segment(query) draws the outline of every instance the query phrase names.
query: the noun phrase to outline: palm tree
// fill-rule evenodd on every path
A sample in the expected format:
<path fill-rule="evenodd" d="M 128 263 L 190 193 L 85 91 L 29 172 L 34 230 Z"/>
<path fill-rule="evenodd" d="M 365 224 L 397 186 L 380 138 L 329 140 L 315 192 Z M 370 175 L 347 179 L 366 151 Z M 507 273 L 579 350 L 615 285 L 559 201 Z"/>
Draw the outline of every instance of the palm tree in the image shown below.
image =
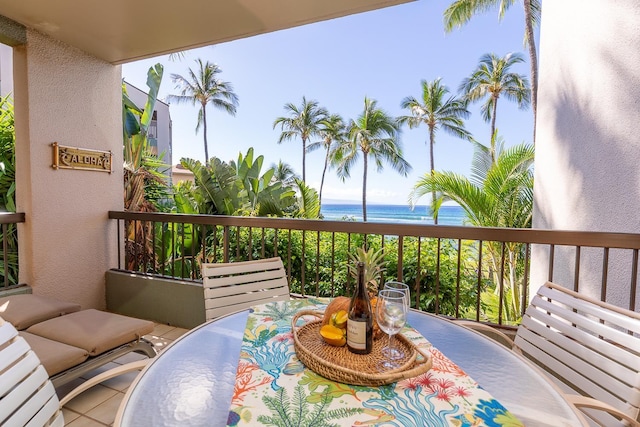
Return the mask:
<path fill-rule="evenodd" d="M 441 129 L 452 135 L 468 141 L 472 140 L 471 134 L 465 129 L 463 120 L 469 117 L 470 113 L 467 109 L 467 103 L 453 96 L 445 98 L 449 92 L 448 88 L 441 83 L 440 77 L 432 82 L 421 80 L 422 95 L 420 100 L 413 97 L 407 97 L 402 100 L 401 107 L 410 111 L 410 115 L 398 117 L 399 124 L 408 124 L 411 129 L 424 124 L 428 127 L 430 164 L 431 175 L 435 172 L 434 149 L 436 131 Z M 435 203 L 436 197 L 435 191 L 432 195 L 432 203 Z M 437 216 L 434 214 L 434 221 L 437 225 Z"/>
<path fill-rule="evenodd" d="M 530 95 L 529 85 L 526 77 L 509 71 L 512 66 L 523 61 L 522 55 L 510 53 L 500 58 L 494 54 L 485 54 L 480 59 L 480 64 L 470 77 L 464 79 L 458 90 L 464 93 L 467 100 L 474 102 L 486 97 L 486 101 L 481 108 L 481 113 L 486 122 L 491 122 L 491 130 L 490 135 L 492 159 L 495 162 L 495 151 L 494 138 L 496 127 L 496 117 L 498 101 L 502 94 L 509 100 L 517 102 L 520 109 L 526 109 L 530 102 Z"/>
<path fill-rule="evenodd" d="M 457 202 L 464 210 L 468 221 L 471 225 L 485 227 L 530 228 L 532 223 L 533 197 L 533 171 L 534 151 L 533 146 L 525 144 L 516 145 L 507 150 L 499 150 L 496 161 L 490 160 L 489 148 L 475 142 L 476 146 L 471 178 L 450 172 L 437 172 L 433 175 L 427 174 L 417 181 L 409 199 L 413 206 L 421 196 L 437 191 L 442 199 Z M 507 266 L 506 279 L 510 301 L 504 301 L 508 316 L 512 321 L 519 315 L 522 287 L 520 277 L 522 273 L 521 262 L 524 252 L 523 246 L 516 243 L 505 244 Z M 499 283 L 499 275 L 502 270 L 501 264 L 503 247 L 495 242 L 489 242 L 484 246 L 489 254 L 490 270 L 494 283 Z M 504 146 L 499 139 L 500 149 Z M 436 209 L 442 204 L 438 202 Z"/>
<path fill-rule="evenodd" d="M 189 67 L 189 74 L 187 78 L 177 74 L 171 74 L 172 80 L 180 91 L 180 95 L 169 95 L 168 99 L 179 103 L 188 102 L 194 105 L 199 104 L 200 108 L 198 114 L 196 129 L 197 134 L 202 124 L 204 139 L 205 162 L 208 162 L 209 158 L 207 136 L 207 123 L 206 108 L 209 104 L 218 109 L 225 111 L 235 117 L 239 100 L 237 95 L 235 94 L 231 83 L 220 80 L 219 75 L 222 71 L 217 64 L 213 64 L 208 61 L 204 64 L 199 57 L 196 61 L 198 68 L 195 72 Z"/>
<path fill-rule="evenodd" d="M 288 103 L 284 106 L 285 110 L 289 113 L 289 117 L 278 117 L 273 124 L 274 129 L 280 124 L 282 132 L 278 140 L 279 145 L 284 141 L 293 139 L 295 137 L 300 137 L 302 141 L 302 180 L 306 182 L 306 159 L 307 143 L 309 139 L 320 134 L 320 122 L 326 118 L 328 114 L 327 110 L 320 107 L 317 101 L 313 100 L 307 101 L 303 95 L 302 104 L 298 107 L 292 103 Z"/>
<path fill-rule="evenodd" d="M 524 8 L 525 32 L 525 43 L 528 47 L 530 63 L 531 87 L 531 99 L 534 118 L 533 140 L 535 145 L 535 135 L 537 111 L 538 71 L 537 51 L 535 42 L 534 27 L 539 25 L 541 14 L 541 0 L 521 0 Z M 460 27 L 465 24 L 477 13 L 481 13 L 497 6 L 499 9 L 499 19 L 502 19 L 507 9 L 514 4 L 517 0 L 457 0 L 449 6 L 444 13 L 445 29 L 448 32 L 452 31 L 454 27 Z"/>
<path fill-rule="evenodd" d="M 402 156 L 401 144 L 399 138 L 399 127 L 397 120 L 388 115 L 384 110 L 377 108 L 377 101 L 364 98 L 364 110 L 357 120 L 352 120 L 348 128 L 347 137 L 335 151 L 335 158 L 338 176 L 343 180 L 350 176 L 350 169 L 358 160 L 361 152 L 363 157 L 363 171 L 362 204 L 363 220 L 367 221 L 366 204 L 367 179 L 369 156 L 374 160 L 378 171 L 383 170 L 383 160 L 387 163 L 396 171 L 405 176 L 411 171 L 411 166 Z"/>
<path fill-rule="evenodd" d="M 325 158 L 319 192 L 320 205 L 321 206 L 323 186 L 325 180 L 326 170 L 331 163 L 332 149 L 339 145 L 345 138 L 345 126 L 343 118 L 337 114 L 333 114 L 320 121 L 320 133 L 322 140 L 310 144 L 306 149 L 310 152 L 322 146 L 325 150 Z"/>
<path fill-rule="evenodd" d="M 272 164 L 270 169 L 274 169 L 274 175 L 272 179 L 273 182 L 278 181 L 282 182 L 284 186 L 289 186 L 291 187 L 295 185 L 295 181 L 300 178 L 295 172 L 291 165 L 281 160 L 276 164 Z"/>

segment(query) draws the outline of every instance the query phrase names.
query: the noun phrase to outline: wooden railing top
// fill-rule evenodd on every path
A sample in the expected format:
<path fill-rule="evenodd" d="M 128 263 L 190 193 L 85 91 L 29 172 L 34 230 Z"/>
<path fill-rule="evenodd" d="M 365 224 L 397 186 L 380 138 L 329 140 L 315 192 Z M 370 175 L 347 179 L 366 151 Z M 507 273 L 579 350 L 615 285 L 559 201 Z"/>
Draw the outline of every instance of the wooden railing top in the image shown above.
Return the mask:
<path fill-rule="evenodd" d="M 25 222 L 25 214 L 23 213 L 1 212 L 0 213 L 0 224 L 5 224 L 18 223 Z"/>
<path fill-rule="evenodd" d="M 339 221 L 254 217 L 242 217 L 215 215 L 198 215 L 109 211 L 109 219 L 186 223 L 209 225 L 304 230 L 310 231 L 373 234 L 388 236 L 407 236 L 484 241 L 509 242 L 587 247 L 600 247 L 624 249 L 640 249 L 640 234 L 629 233 L 534 229 L 499 228 L 483 227 L 434 225 L 377 223 L 373 222 Z"/>

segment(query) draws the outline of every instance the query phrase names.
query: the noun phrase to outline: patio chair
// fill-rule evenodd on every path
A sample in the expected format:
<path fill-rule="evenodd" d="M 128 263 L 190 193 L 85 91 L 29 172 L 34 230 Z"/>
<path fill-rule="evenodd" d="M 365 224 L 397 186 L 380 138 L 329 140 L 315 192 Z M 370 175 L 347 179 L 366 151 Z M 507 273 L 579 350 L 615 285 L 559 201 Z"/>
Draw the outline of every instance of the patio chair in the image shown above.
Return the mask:
<path fill-rule="evenodd" d="M 270 302 L 288 300 L 290 296 L 286 273 L 280 257 L 266 259 L 226 263 L 208 263 L 202 265 L 202 271 L 206 317 L 207 321 L 229 313 L 248 308 L 255 305 Z"/>
<path fill-rule="evenodd" d="M 18 332 L 12 324 L 0 318 L 0 425 L 8 427 L 37 426 L 64 426 L 64 420 L 61 408 L 72 399 L 89 388 L 106 380 L 144 367 L 149 359 L 129 363 L 102 373 L 86 381 L 66 395 L 63 399 L 59 400 L 54 387 L 45 369 L 38 358 L 25 339 Z"/>
<path fill-rule="evenodd" d="M 527 309 L 513 341 L 509 337 L 494 329 L 489 332 L 489 326 L 465 321 L 464 325 L 490 336 L 500 336 L 500 342 L 510 342 L 513 350 L 521 354 L 543 369 L 566 395 L 568 400 L 581 409 L 593 424 L 602 426 L 629 425 L 640 427 L 640 313 L 626 310 L 570 290 L 549 281 L 540 288 Z"/>

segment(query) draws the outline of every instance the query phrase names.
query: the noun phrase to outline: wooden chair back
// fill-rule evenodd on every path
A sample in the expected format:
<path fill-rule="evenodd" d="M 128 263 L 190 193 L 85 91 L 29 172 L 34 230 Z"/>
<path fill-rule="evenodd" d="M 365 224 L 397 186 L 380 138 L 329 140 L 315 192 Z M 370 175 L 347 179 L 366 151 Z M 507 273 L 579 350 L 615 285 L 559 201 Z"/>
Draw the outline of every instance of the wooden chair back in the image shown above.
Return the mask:
<path fill-rule="evenodd" d="M 566 393 L 576 394 L 593 398 L 612 406 L 636 421 L 640 419 L 640 314 L 614 306 L 572 291 L 548 281 L 538 292 L 527 309 L 516 335 L 514 348 L 543 368 Z M 582 409 L 592 422 L 605 426 L 626 425 L 606 412 Z"/>
<path fill-rule="evenodd" d="M 256 305 L 269 302 L 288 300 L 290 296 L 286 272 L 280 257 L 266 259 L 240 262 L 222 263 L 207 263 L 202 265 L 202 272 L 206 317 L 206 321 L 220 316 Z"/>
<path fill-rule="evenodd" d="M 40 426 L 64 426 L 64 421 L 62 413 L 59 409 L 59 400 L 47 373 L 38 358 L 24 339 L 10 323 L 0 319 L 0 425 L 7 427 Z"/>

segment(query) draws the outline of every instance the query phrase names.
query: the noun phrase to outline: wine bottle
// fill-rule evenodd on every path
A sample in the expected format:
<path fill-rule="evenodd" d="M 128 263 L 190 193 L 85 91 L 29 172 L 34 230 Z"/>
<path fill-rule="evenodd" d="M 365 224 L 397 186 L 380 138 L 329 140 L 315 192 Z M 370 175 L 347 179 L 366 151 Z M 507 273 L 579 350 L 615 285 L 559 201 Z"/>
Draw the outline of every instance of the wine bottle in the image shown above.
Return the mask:
<path fill-rule="evenodd" d="M 371 352 L 373 345 L 373 315 L 369 297 L 364 277 L 364 262 L 357 262 L 357 286 L 351 300 L 348 314 L 347 327 L 347 346 L 350 351 L 357 354 L 367 354 Z"/>

